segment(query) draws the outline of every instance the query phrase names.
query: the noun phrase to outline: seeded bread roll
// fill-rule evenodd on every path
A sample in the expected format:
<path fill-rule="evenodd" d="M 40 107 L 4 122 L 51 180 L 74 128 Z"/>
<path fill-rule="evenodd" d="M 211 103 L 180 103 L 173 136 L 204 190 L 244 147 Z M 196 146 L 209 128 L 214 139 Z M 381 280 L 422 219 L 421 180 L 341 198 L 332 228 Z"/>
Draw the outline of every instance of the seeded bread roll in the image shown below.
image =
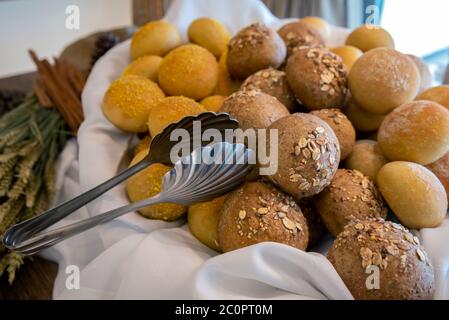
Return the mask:
<path fill-rule="evenodd" d="M 366 52 L 376 48 L 383 47 L 394 49 L 395 45 L 394 41 L 391 35 L 384 29 L 377 26 L 369 25 L 363 25 L 354 30 L 348 37 L 346 41 L 346 45 L 350 45 L 358 48 L 364 52 Z"/>
<path fill-rule="evenodd" d="M 146 124 L 149 114 L 153 107 L 159 103 L 159 101 L 165 97 L 164 93 L 157 84 L 144 77 L 135 75 L 130 75 L 116 80 L 111 84 L 106 93 L 103 100 L 103 112 L 107 119 L 116 126 L 124 131 L 136 133 L 147 131 Z"/>
<path fill-rule="evenodd" d="M 243 29 L 235 36 L 230 41 L 228 47 L 227 64 L 228 70 L 231 76 L 240 79 L 244 79 L 258 71 L 269 67 L 278 68 L 286 58 L 286 46 L 278 34 L 264 25 L 257 23 Z"/>
<path fill-rule="evenodd" d="M 420 58 L 414 55 L 408 54 L 407 56 L 414 62 L 418 69 L 420 76 L 420 87 L 418 91 L 420 93 L 428 89 L 432 86 L 433 81 L 432 74 L 427 64 Z"/>
<path fill-rule="evenodd" d="M 327 233 L 327 230 L 319 214 L 315 204 L 315 197 L 310 197 L 308 198 L 304 198 L 299 201 L 299 205 L 307 223 L 309 234 L 309 239 L 308 248 L 311 248 L 319 243 L 320 239 L 321 241 Z"/>
<path fill-rule="evenodd" d="M 388 211 L 382 198 L 377 188 L 371 180 L 358 171 L 354 170 L 339 169 L 331 183 L 327 188 L 316 197 L 315 205 L 323 221 L 330 233 L 336 236 L 341 232 L 346 224 L 355 219 L 386 218 Z"/>
<path fill-rule="evenodd" d="M 438 227 L 443 221 L 447 213 L 448 207 L 448 201 L 446 192 L 444 187 L 435 175 L 429 170 L 423 166 L 410 162 L 397 161 L 386 164 L 379 172 L 377 177 L 377 181 L 380 191 L 390 207 L 403 225 L 412 229 L 431 228 Z"/>
<path fill-rule="evenodd" d="M 448 196 L 448 201 L 449 199 L 449 151 L 447 154 L 440 159 L 433 163 L 429 165 L 427 165 L 427 168 L 433 172 L 438 178 L 443 185 L 445 189 Z"/>
<path fill-rule="evenodd" d="M 349 74 L 349 86 L 352 96 L 359 105 L 361 107 L 367 111 L 377 114 L 387 114 L 403 103 L 412 101 L 416 96 L 418 92 L 420 84 L 420 78 L 418 69 L 411 59 L 399 52 L 392 49 L 384 48 L 377 48 L 366 53 L 354 63 Z"/>
<path fill-rule="evenodd" d="M 385 117 L 385 115 L 376 114 L 369 112 L 362 108 L 356 103 L 352 97 L 350 97 L 347 102 L 344 111 L 347 116 L 357 131 L 365 132 L 369 132 L 377 130 L 380 126 Z"/>
<path fill-rule="evenodd" d="M 439 159 L 449 151 L 449 110 L 436 103 L 429 101 L 415 101 L 401 105 L 385 118 L 378 132 L 378 141 L 384 155 L 389 159 L 393 161 L 400 160 L 414 162 L 425 165 L 429 164 Z"/>
<path fill-rule="evenodd" d="M 375 182 L 377 181 L 377 175 L 379 171 L 384 165 L 388 163 L 388 159 L 386 159 L 376 141 L 370 140 L 358 140 L 354 146 L 352 152 L 345 162 L 345 167 L 352 170 L 357 170 Z"/>
<path fill-rule="evenodd" d="M 160 87 L 168 94 L 175 96 L 185 96 L 197 100 L 202 99 L 212 94 L 218 81 L 218 64 L 215 57 L 207 50 L 197 45 L 189 44 L 178 47 L 169 53 L 164 58 L 159 68 L 158 78 Z"/>
<path fill-rule="evenodd" d="M 191 23 L 188 29 L 188 35 L 190 42 L 197 44 L 205 48 L 218 58 L 220 57 L 226 48 L 230 38 L 230 35 L 223 24 L 219 21 L 214 19 L 203 17 L 195 20 Z"/>
<path fill-rule="evenodd" d="M 272 182 L 283 190 L 291 195 L 296 199 L 299 199 L 312 196 L 322 191 L 325 187 L 329 185 L 338 167 L 340 156 L 340 152 L 338 140 L 333 131 L 327 123 L 314 115 L 301 113 L 297 113 L 278 120 L 268 127 L 268 141 L 270 141 L 270 130 L 275 129 L 278 133 L 278 168 L 276 173 L 267 177 Z M 268 144 L 268 154 L 271 154 L 270 147 Z"/>
<path fill-rule="evenodd" d="M 289 86 L 287 81 L 285 72 L 281 71 L 271 68 L 259 71 L 247 78 L 240 88 L 243 90 L 256 90 L 261 91 L 274 97 L 278 99 L 289 111 L 293 111 L 297 103 L 294 95 Z"/>
<path fill-rule="evenodd" d="M 349 72 L 355 62 L 359 58 L 363 55 L 363 52 L 359 49 L 355 47 L 351 46 L 342 46 L 331 49 L 331 51 L 341 57 L 345 66 L 347 71 Z"/>
<path fill-rule="evenodd" d="M 220 111 L 228 113 L 234 118 L 238 120 L 241 129 L 246 130 L 250 128 L 255 129 L 265 129 L 275 121 L 290 114 L 286 107 L 275 98 L 260 91 L 251 90 L 249 91 L 238 91 L 227 98 L 224 102 Z"/>
<path fill-rule="evenodd" d="M 435 284 L 433 267 L 424 249 L 420 244 L 419 239 L 413 235 L 401 225 L 381 220 L 354 221 L 347 225 L 334 242 L 327 256 L 355 299 L 360 300 L 422 300 L 431 299 L 433 295 Z"/>
<path fill-rule="evenodd" d="M 291 56 L 296 50 L 302 47 L 324 47 L 325 43 L 323 39 L 317 31 L 303 23 L 298 22 L 295 22 L 284 25 L 280 30 L 279 28 L 278 33 L 284 41 L 287 48 L 287 56 Z"/>
<path fill-rule="evenodd" d="M 351 153 L 356 140 L 356 133 L 354 128 L 348 118 L 338 109 L 322 109 L 320 110 L 312 111 L 311 114 L 315 115 L 326 122 L 333 130 L 338 139 L 340 147 L 341 157 L 341 161 L 347 158 Z"/>
<path fill-rule="evenodd" d="M 176 27 L 165 21 L 160 20 L 150 22 L 141 27 L 132 37 L 130 48 L 132 61 L 144 55 L 152 55 L 163 56 L 173 49 L 182 44 L 181 37 Z"/>
<path fill-rule="evenodd" d="M 308 230 L 306 222 L 300 208 L 293 199 L 284 194 L 269 184 L 260 182 L 249 182 L 231 193 L 227 197 L 222 208 L 218 225 L 218 239 L 223 252 L 227 252 L 258 243 L 269 241 L 282 243 L 296 248 L 302 250 L 306 249 L 308 242 Z"/>
<path fill-rule="evenodd" d="M 286 70 L 287 78 L 288 82 L 296 97 L 307 109 L 311 110 L 335 108 L 341 107 L 344 104 L 347 92 L 347 74 L 341 58 L 331 52 L 321 48 L 302 48 L 297 50 L 288 60 Z"/>
<path fill-rule="evenodd" d="M 447 109 L 449 110 L 449 85 L 442 85 L 440 86 L 434 87 L 427 90 L 421 93 L 416 99 L 417 100 L 427 100 L 432 101 L 438 103 L 443 106 Z"/>

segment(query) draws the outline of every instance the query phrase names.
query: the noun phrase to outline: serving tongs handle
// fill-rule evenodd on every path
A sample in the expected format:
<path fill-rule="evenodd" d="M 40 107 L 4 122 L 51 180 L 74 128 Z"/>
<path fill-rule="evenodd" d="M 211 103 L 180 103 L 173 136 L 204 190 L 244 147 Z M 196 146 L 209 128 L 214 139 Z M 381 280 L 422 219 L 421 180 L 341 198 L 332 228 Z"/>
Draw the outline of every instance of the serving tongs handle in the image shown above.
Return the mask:
<path fill-rule="evenodd" d="M 17 224 L 7 230 L 3 238 L 3 245 L 10 250 L 17 250 L 23 242 L 30 240 L 33 236 L 60 221 L 88 203 L 94 200 L 106 192 L 135 174 L 151 165 L 154 162 L 146 158 L 135 165 L 130 167 L 114 177 L 86 192 L 76 197 L 42 213 L 42 214 Z"/>

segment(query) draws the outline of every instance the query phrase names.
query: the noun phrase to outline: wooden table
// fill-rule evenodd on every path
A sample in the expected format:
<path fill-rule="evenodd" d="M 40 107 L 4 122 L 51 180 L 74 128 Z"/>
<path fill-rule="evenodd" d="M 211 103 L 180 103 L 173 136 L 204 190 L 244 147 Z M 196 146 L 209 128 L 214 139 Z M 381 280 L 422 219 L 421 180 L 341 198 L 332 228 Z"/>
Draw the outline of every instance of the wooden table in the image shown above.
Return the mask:
<path fill-rule="evenodd" d="M 27 259 L 22 267 L 18 271 L 16 275 L 16 279 L 11 286 L 7 280 L 7 276 L 3 275 L 0 279 L 0 300 L 11 299 L 51 299 L 52 297 L 53 284 L 57 273 L 58 264 L 36 257 L 31 261 Z M 32 83 L 35 73 L 33 72 L 17 76 L 0 79 L 0 89 L 17 89 L 28 93 L 31 89 Z"/>

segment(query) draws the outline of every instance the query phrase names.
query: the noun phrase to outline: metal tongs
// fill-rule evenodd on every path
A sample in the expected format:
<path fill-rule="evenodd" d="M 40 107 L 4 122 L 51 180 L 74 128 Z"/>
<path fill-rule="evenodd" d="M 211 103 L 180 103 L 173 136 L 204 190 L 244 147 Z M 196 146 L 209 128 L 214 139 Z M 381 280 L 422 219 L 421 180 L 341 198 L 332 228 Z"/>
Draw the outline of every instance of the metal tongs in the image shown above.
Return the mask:
<path fill-rule="evenodd" d="M 238 122 L 225 113 L 206 112 L 196 116 L 189 116 L 176 123 L 170 125 L 153 138 L 150 147 L 150 152 L 143 160 L 107 181 L 90 190 L 35 217 L 17 224 L 6 231 L 3 240 L 4 247 L 25 255 L 31 255 L 41 250 L 52 246 L 68 238 L 127 213 L 158 203 L 170 202 L 186 205 L 215 198 L 228 192 L 242 182 L 251 169 L 250 163 L 254 156 L 253 152 L 242 144 L 234 144 L 226 142 L 220 142 L 210 146 L 203 146 L 196 149 L 188 156 L 176 162 L 174 168 L 163 177 L 162 192 L 151 198 L 115 209 L 78 222 L 48 231 L 43 231 L 135 174 L 155 163 L 172 164 L 170 160 L 170 151 L 177 141 L 171 141 L 170 136 L 174 129 L 185 129 L 191 136 L 204 132 L 208 129 L 215 129 L 220 131 L 223 138 L 225 129 L 238 129 Z M 201 121 L 201 132 L 193 132 L 195 121 Z M 202 161 L 205 155 L 210 161 Z"/>

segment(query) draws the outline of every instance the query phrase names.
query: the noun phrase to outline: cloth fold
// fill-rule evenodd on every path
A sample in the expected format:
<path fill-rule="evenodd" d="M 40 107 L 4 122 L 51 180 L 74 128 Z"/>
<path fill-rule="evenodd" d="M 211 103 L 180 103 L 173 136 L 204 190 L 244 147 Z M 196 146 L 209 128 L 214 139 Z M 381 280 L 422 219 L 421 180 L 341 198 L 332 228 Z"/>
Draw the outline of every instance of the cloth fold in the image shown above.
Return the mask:
<path fill-rule="evenodd" d="M 282 299 L 351 299 L 351 295 L 331 265 L 324 256 L 326 250 L 319 250 L 320 253 L 306 253 L 284 245 L 273 243 L 265 243 L 220 255 L 203 245 L 191 235 L 184 220 L 170 223 L 146 219 L 135 213 L 131 213 L 69 239 L 43 252 L 43 257 L 59 262 L 59 271 L 55 283 L 53 295 L 55 299 Z M 57 166 L 59 191 L 56 203 L 70 199 L 115 175 L 127 165 L 129 158 L 127 151 L 131 136 L 117 129 L 103 115 L 101 106 L 104 94 L 112 81 L 119 77 L 122 71 L 129 62 L 129 40 L 113 48 L 96 63 L 86 84 L 82 97 L 85 120 L 80 128 L 77 141 L 70 141 L 61 155 Z M 175 0 L 165 19 L 177 26 L 186 40 L 186 30 L 191 21 L 200 16 L 209 16 L 221 20 L 233 34 L 242 28 L 256 21 L 262 22 L 274 28 L 278 28 L 289 20 L 277 20 L 259 0 L 234 0 L 222 1 L 200 0 Z M 448 298 L 449 221 L 440 228 L 422 231 L 421 237 L 436 268 L 437 276 L 437 289 L 436 298 Z M 128 203 L 123 184 L 108 192 L 97 200 L 60 222 L 65 224 L 98 214 Z M 67 289 L 66 284 L 66 266 L 78 266 L 80 273 L 80 289 Z M 342 44 L 347 34 L 345 29 L 333 28 L 331 46 Z M 329 242 L 321 247 L 329 247 Z"/>

